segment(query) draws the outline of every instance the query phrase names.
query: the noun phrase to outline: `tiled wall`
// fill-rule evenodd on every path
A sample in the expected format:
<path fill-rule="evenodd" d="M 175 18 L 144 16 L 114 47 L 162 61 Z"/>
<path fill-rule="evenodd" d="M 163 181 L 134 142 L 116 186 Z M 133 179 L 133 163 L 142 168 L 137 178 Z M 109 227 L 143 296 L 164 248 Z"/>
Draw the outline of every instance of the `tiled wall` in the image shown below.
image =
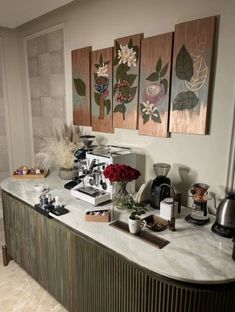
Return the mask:
<path fill-rule="evenodd" d="M 58 29 L 34 38 L 27 40 L 27 50 L 29 77 L 32 118 L 34 149 L 35 154 L 39 150 L 40 142 L 43 137 L 51 137 L 53 128 L 59 128 L 66 121 L 65 90 L 64 59 L 63 29 Z"/>
<path fill-rule="evenodd" d="M 2 51 L 1 46 L 0 47 L 0 183 L 5 177 L 9 176 L 9 163 L 8 150 L 7 135 L 6 128 L 5 113 L 4 103 L 3 82 L 3 77 L 2 64 L 4 60 L 2 58 L 1 49 Z M 2 43 L 0 40 L 0 46 Z"/>

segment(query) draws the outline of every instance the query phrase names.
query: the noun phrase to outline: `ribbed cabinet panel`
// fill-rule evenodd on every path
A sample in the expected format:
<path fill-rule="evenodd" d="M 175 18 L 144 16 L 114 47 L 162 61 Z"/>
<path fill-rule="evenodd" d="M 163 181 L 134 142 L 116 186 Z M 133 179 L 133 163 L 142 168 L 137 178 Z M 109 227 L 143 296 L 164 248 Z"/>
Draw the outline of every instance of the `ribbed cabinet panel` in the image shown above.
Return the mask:
<path fill-rule="evenodd" d="M 71 229 L 56 220 L 46 218 L 35 211 L 28 205 L 3 191 L 2 193 L 4 224 L 7 249 L 12 258 L 17 262 L 71 312 L 235 312 L 235 283 L 229 283 L 225 285 L 200 285 L 181 282 L 166 278 L 141 267 L 79 232 Z"/>

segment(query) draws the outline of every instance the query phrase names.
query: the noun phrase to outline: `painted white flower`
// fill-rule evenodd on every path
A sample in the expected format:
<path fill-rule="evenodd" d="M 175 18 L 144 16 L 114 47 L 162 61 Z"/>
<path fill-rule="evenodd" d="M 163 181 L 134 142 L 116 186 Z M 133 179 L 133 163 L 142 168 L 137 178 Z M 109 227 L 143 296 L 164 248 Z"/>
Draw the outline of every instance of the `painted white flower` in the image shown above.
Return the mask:
<path fill-rule="evenodd" d="M 97 72 L 98 77 L 103 76 L 104 77 L 108 77 L 107 71 L 108 69 L 107 65 L 102 64 L 104 65 L 100 66 Z"/>
<path fill-rule="evenodd" d="M 128 48 L 128 45 L 120 45 L 121 50 L 118 50 L 118 54 L 119 64 L 127 64 L 130 68 L 131 65 L 136 66 L 136 52 L 132 50 L 134 49 L 132 48 Z"/>
<path fill-rule="evenodd" d="M 143 102 L 144 109 L 143 107 L 142 112 L 143 113 L 147 115 L 150 115 L 151 119 L 153 116 L 158 118 L 159 116 L 158 109 L 153 105 L 155 104 L 148 102 L 150 101 L 145 101 L 147 102 Z"/>

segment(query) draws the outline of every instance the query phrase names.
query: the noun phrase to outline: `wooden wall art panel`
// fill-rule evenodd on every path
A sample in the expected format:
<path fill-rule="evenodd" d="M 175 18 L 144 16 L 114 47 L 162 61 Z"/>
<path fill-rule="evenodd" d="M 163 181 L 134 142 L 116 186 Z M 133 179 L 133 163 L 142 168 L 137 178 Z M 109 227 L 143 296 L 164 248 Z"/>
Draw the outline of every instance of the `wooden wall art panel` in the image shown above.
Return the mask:
<path fill-rule="evenodd" d="M 139 70 L 140 52 L 140 41 L 144 34 L 139 34 L 130 36 L 114 40 L 114 75 L 113 98 L 113 123 L 115 128 L 137 129 L 138 101 Z"/>
<path fill-rule="evenodd" d="M 90 95 L 90 61 L 91 47 L 87 47 L 79 49 L 72 51 L 72 68 L 73 90 L 73 123 L 76 125 L 86 126 L 90 126 L 91 122 Z"/>
<path fill-rule="evenodd" d="M 113 61 L 112 63 L 113 55 L 113 48 L 108 48 L 99 50 L 92 52 L 91 65 L 91 102 L 92 114 L 91 112 L 92 120 L 92 130 L 97 131 L 109 132 L 113 132 L 112 117 L 112 87 L 113 89 L 112 79 Z"/>
<path fill-rule="evenodd" d="M 139 99 L 140 103 L 139 108 L 139 134 L 163 137 L 168 137 L 169 104 L 171 64 L 172 54 L 173 32 L 146 38 L 141 41 L 141 54 Z"/>
<path fill-rule="evenodd" d="M 210 86 L 211 74 L 211 68 L 215 26 L 215 17 L 210 17 L 179 24 L 175 26 L 175 32 L 172 79 L 171 107 L 170 124 L 170 131 L 173 132 L 183 133 L 206 134 L 208 129 L 207 128 L 208 109 L 209 105 L 208 96 Z"/>

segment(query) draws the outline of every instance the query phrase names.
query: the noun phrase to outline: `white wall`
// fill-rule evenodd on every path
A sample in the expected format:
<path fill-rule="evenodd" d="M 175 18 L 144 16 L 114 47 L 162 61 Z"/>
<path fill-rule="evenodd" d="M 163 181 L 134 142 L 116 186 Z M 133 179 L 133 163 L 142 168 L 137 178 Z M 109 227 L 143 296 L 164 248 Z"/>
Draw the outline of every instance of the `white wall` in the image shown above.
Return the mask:
<path fill-rule="evenodd" d="M 212 191 L 216 192 L 218 196 L 224 196 L 223 192 L 226 182 L 228 163 L 235 89 L 235 21 L 234 17 L 235 7 L 235 1 L 209 0 L 176 0 L 167 0 L 163 1 L 157 0 L 121 0 L 117 1 L 103 0 L 81 0 L 57 10 L 19 28 L 18 27 L 22 86 L 24 101 L 24 125 L 27 142 L 31 135 L 27 119 L 28 109 L 23 44 L 25 36 L 64 22 L 65 47 L 66 97 L 68 122 L 72 120 L 72 109 L 71 50 L 91 45 L 94 50 L 111 46 L 115 38 L 143 32 L 145 37 L 172 31 L 175 24 L 182 22 L 214 15 L 220 15 L 219 35 L 217 61 L 215 69 L 215 79 L 210 127 L 210 134 L 205 136 L 195 135 L 173 134 L 167 139 L 153 137 L 139 136 L 137 131 L 130 130 L 116 129 L 114 134 L 94 133 L 104 137 L 107 143 L 118 144 L 134 147 L 142 156 L 138 163 L 139 168 L 145 175 L 146 181 L 154 176 L 152 165 L 156 162 L 166 162 L 176 167 L 181 167 L 181 176 L 184 186 L 179 188 L 186 191 L 193 182 L 199 181 L 209 184 Z M 28 146 L 26 161 L 30 160 L 30 147 Z M 176 171 L 174 167 L 171 174 Z M 91 131 L 88 127 L 85 131 Z"/>

